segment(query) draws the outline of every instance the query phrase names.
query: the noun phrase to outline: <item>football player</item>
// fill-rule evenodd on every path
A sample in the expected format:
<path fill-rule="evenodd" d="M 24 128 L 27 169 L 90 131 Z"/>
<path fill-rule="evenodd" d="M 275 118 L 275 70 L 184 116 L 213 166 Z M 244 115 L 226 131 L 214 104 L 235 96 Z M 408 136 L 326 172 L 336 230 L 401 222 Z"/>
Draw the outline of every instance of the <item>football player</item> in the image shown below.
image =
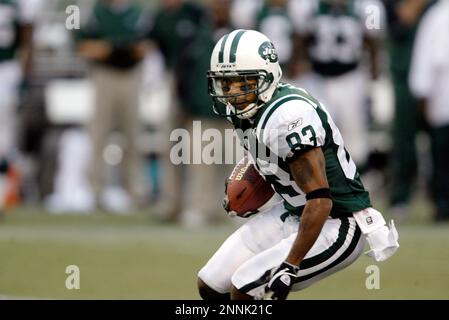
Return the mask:
<path fill-rule="evenodd" d="M 265 35 L 253 30 L 235 30 L 220 39 L 213 50 L 208 78 L 209 82 L 209 94 L 213 97 L 215 113 L 229 118 L 235 129 L 246 130 L 257 142 L 258 148 L 246 147 L 256 167 L 283 200 L 251 218 L 228 238 L 198 274 L 198 286 L 201 297 L 205 299 L 285 299 L 291 290 L 300 290 L 346 267 L 356 260 L 362 252 L 367 241 L 371 248 L 369 255 L 379 261 L 389 258 L 398 248 L 398 236 L 393 224 L 388 228 L 381 213 L 372 208 L 368 192 L 364 188 L 357 169 L 348 152 L 338 129 L 324 106 L 304 90 L 280 81 L 282 74 L 276 51 L 272 43 Z M 259 157 L 260 145 L 275 155 L 269 164 L 264 157 Z"/>

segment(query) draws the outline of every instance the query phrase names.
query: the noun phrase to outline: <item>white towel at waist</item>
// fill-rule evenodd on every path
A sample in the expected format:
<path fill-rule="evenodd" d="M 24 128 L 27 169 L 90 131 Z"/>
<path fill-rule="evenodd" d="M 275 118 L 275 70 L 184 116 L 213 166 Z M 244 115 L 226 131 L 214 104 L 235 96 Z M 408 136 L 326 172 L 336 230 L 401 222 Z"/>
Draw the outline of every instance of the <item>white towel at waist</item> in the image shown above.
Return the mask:
<path fill-rule="evenodd" d="M 374 258 L 378 262 L 387 260 L 390 257 L 396 252 L 399 247 L 398 241 L 399 237 L 393 219 L 387 227 L 383 215 L 378 211 L 373 208 L 367 208 L 359 212 L 353 213 L 355 219 L 362 232 L 365 236 L 371 250 L 365 253 L 369 256 Z"/>

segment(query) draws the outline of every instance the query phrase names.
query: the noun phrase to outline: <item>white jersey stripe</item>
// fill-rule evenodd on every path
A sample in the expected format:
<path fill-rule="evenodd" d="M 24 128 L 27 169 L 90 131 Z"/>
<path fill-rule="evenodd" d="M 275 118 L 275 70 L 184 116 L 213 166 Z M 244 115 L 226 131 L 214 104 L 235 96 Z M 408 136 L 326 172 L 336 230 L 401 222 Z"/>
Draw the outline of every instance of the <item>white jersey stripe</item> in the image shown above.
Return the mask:
<path fill-rule="evenodd" d="M 265 122 L 266 118 L 270 112 L 271 109 L 279 102 L 283 100 L 287 99 L 291 97 L 298 97 L 298 98 L 306 100 L 303 96 L 296 94 L 291 94 L 289 95 L 283 96 L 280 98 L 271 103 L 264 111 L 264 112 L 257 125 L 256 132 L 257 137 L 259 137 L 263 140 L 264 139 L 263 135 L 261 138 L 260 135 L 260 131 L 261 133 L 263 123 Z"/>

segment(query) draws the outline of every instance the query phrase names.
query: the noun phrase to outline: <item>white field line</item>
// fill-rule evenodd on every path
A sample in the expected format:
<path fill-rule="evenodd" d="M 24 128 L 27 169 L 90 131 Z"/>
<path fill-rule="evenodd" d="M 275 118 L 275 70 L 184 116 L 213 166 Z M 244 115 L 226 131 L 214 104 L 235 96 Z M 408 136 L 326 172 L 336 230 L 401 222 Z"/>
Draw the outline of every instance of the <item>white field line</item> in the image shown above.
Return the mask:
<path fill-rule="evenodd" d="M 45 298 L 41 298 L 26 296 L 18 296 L 12 295 L 0 294 L 0 300 L 52 300 L 50 299 Z"/>

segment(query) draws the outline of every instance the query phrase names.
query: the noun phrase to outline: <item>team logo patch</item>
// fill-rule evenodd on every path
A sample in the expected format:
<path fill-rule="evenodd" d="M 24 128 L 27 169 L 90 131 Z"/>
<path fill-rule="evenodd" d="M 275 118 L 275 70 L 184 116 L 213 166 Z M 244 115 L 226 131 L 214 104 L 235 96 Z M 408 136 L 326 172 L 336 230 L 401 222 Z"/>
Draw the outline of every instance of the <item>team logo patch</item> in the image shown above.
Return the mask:
<path fill-rule="evenodd" d="M 302 118 L 300 118 L 292 122 L 288 125 L 288 131 L 290 131 L 297 127 L 301 126 L 302 124 Z"/>
<path fill-rule="evenodd" d="M 272 43 L 267 41 L 261 44 L 258 51 L 259 55 L 265 60 L 269 60 L 272 64 L 273 63 L 278 61 L 278 56 L 274 47 Z"/>

